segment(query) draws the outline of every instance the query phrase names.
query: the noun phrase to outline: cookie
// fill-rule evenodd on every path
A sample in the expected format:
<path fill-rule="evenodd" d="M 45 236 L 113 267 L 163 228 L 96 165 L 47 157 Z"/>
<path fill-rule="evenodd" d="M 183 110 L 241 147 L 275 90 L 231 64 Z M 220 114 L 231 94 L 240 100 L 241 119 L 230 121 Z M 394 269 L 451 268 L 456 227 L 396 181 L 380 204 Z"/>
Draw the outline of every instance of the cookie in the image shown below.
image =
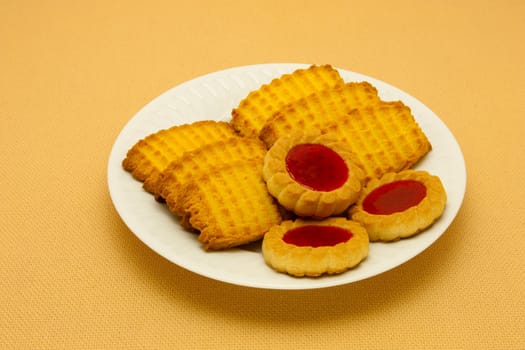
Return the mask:
<path fill-rule="evenodd" d="M 266 121 L 278 110 L 289 103 L 318 91 L 333 87 L 344 83 L 337 70 L 329 65 L 313 65 L 306 69 L 299 69 L 289 74 L 283 75 L 262 86 L 258 89 L 249 93 L 232 112 L 232 125 L 241 135 L 254 138 L 258 136 L 260 130 Z"/>
<path fill-rule="evenodd" d="M 139 141 L 128 151 L 126 156 L 122 163 L 123 168 L 130 173 L 138 180 L 144 182 L 151 176 L 156 176 L 169 165 L 170 162 L 184 154 L 184 152 L 190 151 L 207 144 L 232 137 L 238 137 L 230 124 L 226 122 L 221 122 L 206 120 L 178 126 L 174 126 L 168 129 L 161 130 L 150 135 Z M 148 181 L 145 185 L 145 189 L 151 192 L 154 189 L 148 184 L 154 184 L 156 181 Z"/>
<path fill-rule="evenodd" d="M 271 118 L 265 123 L 260 132 L 259 137 L 264 141 L 268 148 L 280 137 L 288 134 L 296 130 L 302 130 L 312 128 L 322 129 L 326 125 L 337 118 L 345 115 L 357 108 L 361 108 L 379 103 L 380 99 L 376 88 L 367 82 L 352 82 L 343 85 L 317 92 L 287 105 L 282 108 Z"/>
<path fill-rule="evenodd" d="M 320 219 L 333 215 L 341 214 L 358 199 L 363 183 L 364 173 L 354 155 L 345 142 L 335 138 L 333 134 L 322 134 L 316 130 L 296 131 L 290 135 L 279 138 L 269 150 L 265 157 L 263 169 L 263 176 L 266 182 L 268 190 L 282 206 L 300 216 Z"/>
<path fill-rule="evenodd" d="M 155 192 L 156 196 L 163 198 L 166 202 L 171 212 L 177 215 L 183 215 L 182 201 L 179 198 L 182 187 L 193 179 L 211 172 L 218 167 L 223 167 L 241 160 L 259 159 L 261 162 L 266 153 L 266 149 L 264 145 L 260 140 L 241 137 L 227 139 L 213 143 L 183 154 L 183 156 L 172 162 L 165 170 L 160 173 Z"/>
<path fill-rule="evenodd" d="M 336 218 L 332 217 L 320 221 L 299 219 L 295 221 L 286 220 L 270 229 L 263 238 L 262 251 L 265 262 L 276 271 L 298 277 L 309 276 L 315 277 L 325 274 L 338 274 L 356 266 L 367 257 L 369 249 L 369 239 L 365 228 L 358 223 L 341 217 Z"/>
<path fill-rule="evenodd" d="M 322 129 L 323 132 L 330 132 L 336 134 L 349 145 L 351 150 L 355 153 L 366 174 L 366 181 L 372 178 L 377 178 L 388 172 L 397 172 L 412 167 L 431 150 L 431 143 L 414 118 L 409 107 L 398 101 L 384 102 L 353 111 Z"/>
<path fill-rule="evenodd" d="M 432 175 L 425 171 L 419 170 L 407 170 L 397 173 L 387 173 L 379 179 L 373 179 L 367 184 L 358 201 L 349 211 L 349 215 L 352 219 L 361 223 L 367 230 L 371 241 L 391 241 L 412 236 L 432 225 L 443 213 L 447 199 L 447 195 L 439 177 Z"/>
<path fill-rule="evenodd" d="M 191 227 L 199 232 L 198 240 L 202 243 L 205 250 L 219 250 L 238 246 L 261 239 L 272 226 L 279 224 L 282 220 L 279 208 L 267 190 L 261 174 L 262 160 L 243 160 L 217 169 L 201 177 L 196 178 L 184 186 L 181 196 L 183 203 L 184 214 L 182 220 L 187 222 Z"/>

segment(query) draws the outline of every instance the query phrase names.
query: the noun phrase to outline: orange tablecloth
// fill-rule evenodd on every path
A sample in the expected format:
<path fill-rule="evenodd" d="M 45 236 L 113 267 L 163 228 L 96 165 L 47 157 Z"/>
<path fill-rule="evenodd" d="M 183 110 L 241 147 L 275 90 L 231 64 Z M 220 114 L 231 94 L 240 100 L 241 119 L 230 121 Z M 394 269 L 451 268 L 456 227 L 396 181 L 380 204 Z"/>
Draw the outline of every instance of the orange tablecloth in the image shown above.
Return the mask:
<path fill-rule="evenodd" d="M 0 5 L 0 127 L 2 200 L 0 206 L 0 349 L 154 348 L 301 349 L 397 348 L 524 349 L 525 343 L 524 213 L 525 51 L 525 1 L 268 1 L 260 2 L 226 1 L 3 1 Z M 412 260 L 384 274 L 349 285 L 306 291 L 263 290 L 227 284 L 196 275 L 168 262 L 140 242 L 121 221 L 108 194 L 106 174 L 109 151 L 121 128 L 143 105 L 167 89 L 197 76 L 229 67 L 268 62 L 327 63 L 384 80 L 417 97 L 438 114 L 456 136 L 466 159 L 468 181 L 463 206 L 453 224 L 435 244 Z"/>

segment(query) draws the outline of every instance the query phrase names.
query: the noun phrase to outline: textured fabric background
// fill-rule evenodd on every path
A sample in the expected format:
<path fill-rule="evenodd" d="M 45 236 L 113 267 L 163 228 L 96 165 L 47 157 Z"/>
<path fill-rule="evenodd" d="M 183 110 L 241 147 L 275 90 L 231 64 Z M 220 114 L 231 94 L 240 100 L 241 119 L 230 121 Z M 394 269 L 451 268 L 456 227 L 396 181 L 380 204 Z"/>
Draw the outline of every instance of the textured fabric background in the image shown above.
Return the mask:
<path fill-rule="evenodd" d="M 5 1 L 0 1 L 0 198 L 0 349 L 116 349 L 120 348 L 243 349 L 334 349 L 389 348 L 525 349 L 524 206 L 525 58 L 525 1 L 198 1 Z M 203 74 L 230 67 L 267 62 L 327 63 L 384 80 L 416 96 L 440 116 L 458 139 L 467 162 L 468 182 L 463 207 L 446 233 L 425 252 L 396 269 L 361 282 L 333 288 L 305 291 L 273 291 L 237 287 L 201 277 L 170 263 L 142 244 L 125 226 L 114 209 L 107 190 L 106 171 L 110 148 L 125 123 L 146 103 L 169 88 Z"/>

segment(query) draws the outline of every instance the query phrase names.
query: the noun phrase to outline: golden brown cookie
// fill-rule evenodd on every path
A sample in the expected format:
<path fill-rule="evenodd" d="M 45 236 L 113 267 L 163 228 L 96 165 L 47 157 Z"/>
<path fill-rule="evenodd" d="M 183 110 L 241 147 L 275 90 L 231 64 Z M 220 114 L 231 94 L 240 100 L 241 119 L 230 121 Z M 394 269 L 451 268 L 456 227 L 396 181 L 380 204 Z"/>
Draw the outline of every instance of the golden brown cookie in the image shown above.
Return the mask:
<path fill-rule="evenodd" d="M 353 111 L 347 115 L 340 118 L 323 129 L 323 132 L 330 132 L 334 133 L 347 142 L 351 149 L 356 155 L 362 165 L 366 175 L 366 180 L 379 177 L 388 172 L 397 172 L 411 167 L 431 150 L 431 145 L 427 137 L 417 123 L 409 107 L 400 102 L 384 102 Z"/>
<path fill-rule="evenodd" d="M 324 125 L 337 118 L 345 115 L 357 108 L 361 108 L 379 103 L 380 99 L 376 88 L 367 82 L 353 82 L 342 85 L 339 85 L 334 88 L 318 91 L 299 100 L 293 102 L 283 107 L 271 118 L 266 121 L 260 132 L 259 137 L 264 141 L 268 148 L 280 137 L 288 134 L 296 130 L 302 130 L 312 128 L 322 129 Z"/>
<path fill-rule="evenodd" d="M 295 221 L 284 221 L 279 225 L 273 226 L 263 238 L 262 251 L 266 263 L 276 271 L 300 277 L 305 276 L 319 276 L 323 274 L 339 274 L 357 265 L 368 256 L 369 242 L 368 235 L 364 227 L 358 223 L 339 217 L 337 218 L 330 218 L 320 221 L 311 221 L 299 219 Z"/>
<path fill-rule="evenodd" d="M 278 206 L 268 192 L 261 174 L 262 160 L 250 160 L 248 161 L 240 161 L 217 169 L 186 184 L 182 190 L 183 207 L 185 212 L 183 220 L 187 222 L 196 230 L 200 232 L 198 238 L 206 250 L 219 250 L 237 246 L 261 239 L 265 233 L 274 225 L 279 224 L 282 220 Z"/>
<path fill-rule="evenodd" d="M 263 85 L 257 90 L 250 92 L 249 95 L 240 102 L 237 108 L 232 111 L 232 125 L 241 135 L 254 138 L 258 136 L 260 130 L 264 124 L 274 113 L 287 104 L 317 91 L 323 90 L 344 83 L 337 70 L 329 65 L 313 65 L 306 69 L 298 69 L 290 74 L 286 74 L 273 80 L 268 84 Z"/>
<path fill-rule="evenodd" d="M 199 148 L 193 151 L 184 153 L 184 155 L 171 163 L 165 170 L 160 173 L 156 188 L 156 195 L 164 199 L 172 212 L 178 215 L 183 215 L 182 200 L 179 198 L 182 187 L 193 179 L 213 171 L 216 167 L 223 167 L 241 160 L 257 159 L 261 162 L 266 153 L 266 149 L 264 145 L 260 140 L 241 137 L 236 137 L 223 141 L 219 141 Z"/>
<path fill-rule="evenodd" d="M 364 174 L 354 155 L 345 143 L 336 138 L 331 134 L 322 134 L 314 129 L 306 132 L 298 131 L 278 139 L 265 156 L 263 175 L 269 191 L 278 201 L 285 208 L 300 216 L 319 218 L 323 218 L 344 212 L 348 207 L 358 199 L 361 190 Z"/>
<path fill-rule="evenodd" d="M 388 173 L 379 179 L 372 179 L 366 186 L 359 200 L 349 211 L 349 216 L 354 220 L 359 222 L 367 229 L 371 241 L 390 241 L 411 236 L 425 229 L 434 223 L 443 213 L 448 198 L 439 177 L 431 175 L 427 171 L 406 170 L 398 173 Z"/>
<path fill-rule="evenodd" d="M 168 129 L 162 130 L 152 134 L 137 142 L 127 153 L 126 157 L 122 163 L 124 169 L 129 172 L 138 180 L 143 181 L 147 180 L 149 176 L 156 176 L 175 159 L 181 156 L 184 152 L 193 150 L 207 144 L 232 137 L 238 137 L 229 123 L 206 120 L 178 126 L 174 126 Z M 145 185 L 145 190 L 152 191 L 148 184 L 155 184 L 154 180 Z"/>

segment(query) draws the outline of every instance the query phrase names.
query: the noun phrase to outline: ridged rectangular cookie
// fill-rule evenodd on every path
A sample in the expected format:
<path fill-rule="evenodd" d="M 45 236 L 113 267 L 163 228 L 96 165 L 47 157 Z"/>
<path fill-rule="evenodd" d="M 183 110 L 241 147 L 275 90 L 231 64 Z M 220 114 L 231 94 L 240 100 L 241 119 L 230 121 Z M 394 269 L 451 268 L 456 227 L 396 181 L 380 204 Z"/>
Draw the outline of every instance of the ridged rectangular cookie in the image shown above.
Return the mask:
<path fill-rule="evenodd" d="M 146 181 L 151 175 L 156 176 L 169 165 L 170 162 L 184 154 L 184 152 L 190 151 L 207 144 L 228 138 L 234 137 L 238 137 L 230 124 L 226 122 L 222 122 L 206 120 L 178 126 L 174 126 L 149 135 L 135 144 L 128 152 L 122 163 L 124 169 L 132 174 L 138 181 Z M 145 184 L 146 190 L 152 190 Z"/>
<path fill-rule="evenodd" d="M 262 128 L 259 135 L 260 139 L 264 141 L 268 148 L 281 136 L 288 134 L 294 130 L 303 130 L 309 128 L 320 128 L 336 118 L 347 114 L 357 108 L 363 108 L 367 106 L 380 103 L 380 99 L 376 88 L 367 82 L 352 82 L 329 89 L 316 92 L 308 96 L 293 102 L 285 106 L 275 113 L 273 117 L 268 120 Z"/>
<path fill-rule="evenodd" d="M 282 75 L 282 76 L 273 80 L 268 84 L 263 85 L 257 90 L 250 92 L 249 95 L 240 102 L 237 108 L 232 111 L 232 126 L 242 135 L 250 137 L 257 137 L 260 130 L 266 121 L 278 110 L 289 103 L 318 91 L 344 84 L 343 80 L 336 69 L 329 65 L 313 65 L 306 69 L 299 69 L 289 74 Z"/>
<path fill-rule="evenodd" d="M 187 222 L 196 230 L 200 232 L 198 238 L 206 250 L 220 250 L 241 245 L 261 239 L 272 226 L 280 223 L 282 219 L 278 207 L 273 198 L 268 192 L 261 173 L 262 165 L 262 160 L 253 160 L 249 161 L 241 161 L 217 169 L 211 173 L 195 179 L 183 187 L 183 207 L 185 212 L 183 220 Z"/>
<path fill-rule="evenodd" d="M 182 201 L 179 198 L 182 187 L 193 179 L 211 172 L 218 167 L 223 167 L 241 160 L 257 159 L 262 161 L 266 153 L 266 148 L 260 140 L 240 137 L 223 140 L 199 148 L 193 151 L 184 153 L 184 155 L 171 163 L 165 170 L 161 172 L 158 178 L 155 195 L 165 200 L 171 212 L 177 215 L 183 215 Z"/>
<path fill-rule="evenodd" d="M 349 144 L 351 149 L 356 155 L 364 169 L 368 180 L 375 177 L 379 177 L 388 172 L 397 172 L 411 167 L 430 151 L 432 147 L 430 142 L 414 118 L 409 107 L 399 101 L 386 102 L 355 110 L 344 116 L 322 129 L 323 132 L 331 132 L 335 133 Z"/>

